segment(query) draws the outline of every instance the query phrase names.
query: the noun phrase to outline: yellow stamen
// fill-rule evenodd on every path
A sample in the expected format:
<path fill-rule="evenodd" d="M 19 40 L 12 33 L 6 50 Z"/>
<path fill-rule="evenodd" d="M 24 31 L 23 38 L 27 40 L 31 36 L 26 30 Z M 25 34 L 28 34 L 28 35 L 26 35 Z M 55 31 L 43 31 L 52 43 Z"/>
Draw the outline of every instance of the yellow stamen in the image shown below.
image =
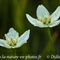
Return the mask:
<path fill-rule="evenodd" d="M 10 40 L 6 40 L 7 44 L 9 44 L 11 46 L 15 46 L 17 44 L 18 40 L 19 39 L 15 39 L 15 40 L 11 37 L 10 36 Z"/>
<path fill-rule="evenodd" d="M 51 16 L 47 17 L 44 16 L 43 18 L 40 18 L 40 21 L 44 23 L 42 24 L 49 24 L 51 21 Z"/>

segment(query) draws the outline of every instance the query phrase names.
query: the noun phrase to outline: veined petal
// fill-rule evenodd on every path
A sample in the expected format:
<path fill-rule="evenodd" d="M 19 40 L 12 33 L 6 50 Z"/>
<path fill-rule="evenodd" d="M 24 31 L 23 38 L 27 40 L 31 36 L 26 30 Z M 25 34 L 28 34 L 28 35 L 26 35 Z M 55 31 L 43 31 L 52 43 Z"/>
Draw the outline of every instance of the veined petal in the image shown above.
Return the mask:
<path fill-rule="evenodd" d="M 21 46 L 25 43 L 26 43 L 29 38 L 30 30 L 28 30 L 22 34 L 18 40 L 19 40 L 16 46 L 16 48 Z"/>
<path fill-rule="evenodd" d="M 50 23 L 49 26 L 50 27 L 54 27 L 60 24 L 60 20 L 56 20 L 56 21 Z"/>
<path fill-rule="evenodd" d="M 45 25 L 40 21 L 31 17 L 30 15 L 26 14 L 28 21 L 35 26 L 41 27 L 44 28 L 42 27 L 47 27 L 49 26 Z"/>
<path fill-rule="evenodd" d="M 7 48 L 11 48 L 7 43 L 5 40 L 1 39 L 0 40 L 0 46 Z"/>
<path fill-rule="evenodd" d="M 47 27 L 49 26 L 47 25 L 42 23 L 41 21 L 37 20 L 36 21 L 35 26 L 42 28 Z"/>
<path fill-rule="evenodd" d="M 52 16 L 52 22 L 56 20 L 60 17 L 60 6 L 58 6 L 56 10 L 53 12 L 51 16 Z"/>
<path fill-rule="evenodd" d="M 26 14 L 26 16 L 28 20 L 31 24 L 35 26 L 36 21 L 37 20 L 33 18 L 28 14 Z"/>
<path fill-rule="evenodd" d="M 12 28 L 10 28 L 8 33 L 6 34 L 5 35 L 6 39 L 9 40 L 10 38 L 11 37 L 15 39 L 18 37 L 18 32 L 16 31 Z"/>
<path fill-rule="evenodd" d="M 50 15 L 48 11 L 43 5 L 39 5 L 36 12 L 37 16 L 37 17 L 40 21 L 40 17 L 44 17 L 45 15 L 48 16 Z"/>
<path fill-rule="evenodd" d="M 21 42 L 16 45 L 17 46 L 13 46 L 10 48 L 16 48 L 20 47 L 24 44 L 28 42 L 26 41 L 21 41 Z"/>
<path fill-rule="evenodd" d="M 30 32 L 30 30 L 25 31 L 21 36 L 20 36 L 18 40 L 20 40 L 17 42 L 21 43 L 19 42 L 26 40 L 24 41 L 28 40 Z"/>

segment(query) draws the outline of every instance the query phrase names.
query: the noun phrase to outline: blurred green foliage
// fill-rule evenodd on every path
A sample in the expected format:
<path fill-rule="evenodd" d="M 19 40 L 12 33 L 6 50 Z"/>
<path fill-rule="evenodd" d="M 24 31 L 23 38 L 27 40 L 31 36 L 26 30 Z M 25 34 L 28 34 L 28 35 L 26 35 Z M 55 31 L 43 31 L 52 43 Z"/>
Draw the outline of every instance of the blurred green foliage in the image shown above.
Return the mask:
<path fill-rule="evenodd" d="M 47 36 L 46 32 L 44 28 L 43 29 L 36 27 L 35 27 L 29 23 L 26 17 L 26 13 L 27 13 L 36 18 L 36 9 L 38 5 L 43 4 L 50 12 L 51 14 L 60 4 L 60 0 L 0 0 L 0 39 L 4 38 L 4 34 L 8 32 L 8 29 L 12 27 L 16 29 L 20 34 L 20 35 L 25 31 L 28 29 L 30 29 L 31 30 L 30 37 L 27 43 L 28 44 L 25 44 L 21 47 L 17 49 L 16 50 L 17 55 L 26 55 L 30 54 L 33 55 L 37 55 L 41 54 L 44 50 L 44 49 L 46 46 L 49 51 L 49 49 L 50 43 L 48 43 L 48 39 Z M 60 25 L 56 26 L 58 27 L 51 28 L 51 33 L 53 37 L 55 49 L 56 53 L 60 53 L 60 48 L 59 47 L 60 43 L 59 39 L 60 41 L 60 37 L 58 36 L 60 36 L 59 31 L 60 33 Z M 11 50 L 1 47 L 0 48 L 0 55 L 4 54 L 5 55 L 9 55 L 11 51 Z M 48 44 L 48 47 L 47 45 Z"/>

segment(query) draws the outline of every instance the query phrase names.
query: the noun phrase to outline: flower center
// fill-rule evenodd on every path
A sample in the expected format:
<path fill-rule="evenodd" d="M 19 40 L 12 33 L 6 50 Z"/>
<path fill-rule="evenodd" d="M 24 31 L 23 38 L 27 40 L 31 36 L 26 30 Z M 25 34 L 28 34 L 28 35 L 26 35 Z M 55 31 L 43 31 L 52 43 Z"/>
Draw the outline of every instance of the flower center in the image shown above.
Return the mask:
<path fill-rule="evenodd" d="M 13 39 L 13 37 L 10 37 L 10 40 L 6 40 L 7 44 L 9 44 L 11 46 L 15 46 L 17 44 L 18 40 L 19 39 Z"/>
<path fill-rule="evenodd" d="M 40 21 L 44 23 L 42 24 L 49 24 L 51 21 L 51 16 L 48 17 L 46 16 L 43 17 L 42 18 L 41 16 Z"/>

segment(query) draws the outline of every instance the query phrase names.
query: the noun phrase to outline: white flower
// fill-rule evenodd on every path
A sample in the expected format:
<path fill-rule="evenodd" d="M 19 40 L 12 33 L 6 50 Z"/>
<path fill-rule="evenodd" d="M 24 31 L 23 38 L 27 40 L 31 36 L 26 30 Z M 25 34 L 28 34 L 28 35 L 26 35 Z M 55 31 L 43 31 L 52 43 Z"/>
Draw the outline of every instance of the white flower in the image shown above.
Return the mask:
<path fill-rule="evenodd" d="M 7 48 L 16 48 L 20 47 L 25 43 L 26 43 L 29 37 L 30 31 L 31 30 L 26 30 L 28 31 L 24 32 L 24 34 L 22 34 L 19 38 L 19 35 L 17 31 L 16 31 L 12 28 L 10 28 L 8 33 L 6 34 L 5 35 L 6 40 L 2 39 L 0 39 L 0 46 Z"/>
<path fill-rule="evenodd" d="M 26 14 L 26 16 L 30 23 L 34 25 L 35 26 L 42 27 L 40 28 L 48 27 L 52 27 L 57 26 L 60 22 L 60 20 L 57 19 L 60 17 L 60 6 L 58 6 L 56 10 L 50 15 L 50 14 L 46 8 L 42 5 L 39 5 L 36 12 L 37 14 L 37 19 L 33 18 L 28 14 Z"/>

